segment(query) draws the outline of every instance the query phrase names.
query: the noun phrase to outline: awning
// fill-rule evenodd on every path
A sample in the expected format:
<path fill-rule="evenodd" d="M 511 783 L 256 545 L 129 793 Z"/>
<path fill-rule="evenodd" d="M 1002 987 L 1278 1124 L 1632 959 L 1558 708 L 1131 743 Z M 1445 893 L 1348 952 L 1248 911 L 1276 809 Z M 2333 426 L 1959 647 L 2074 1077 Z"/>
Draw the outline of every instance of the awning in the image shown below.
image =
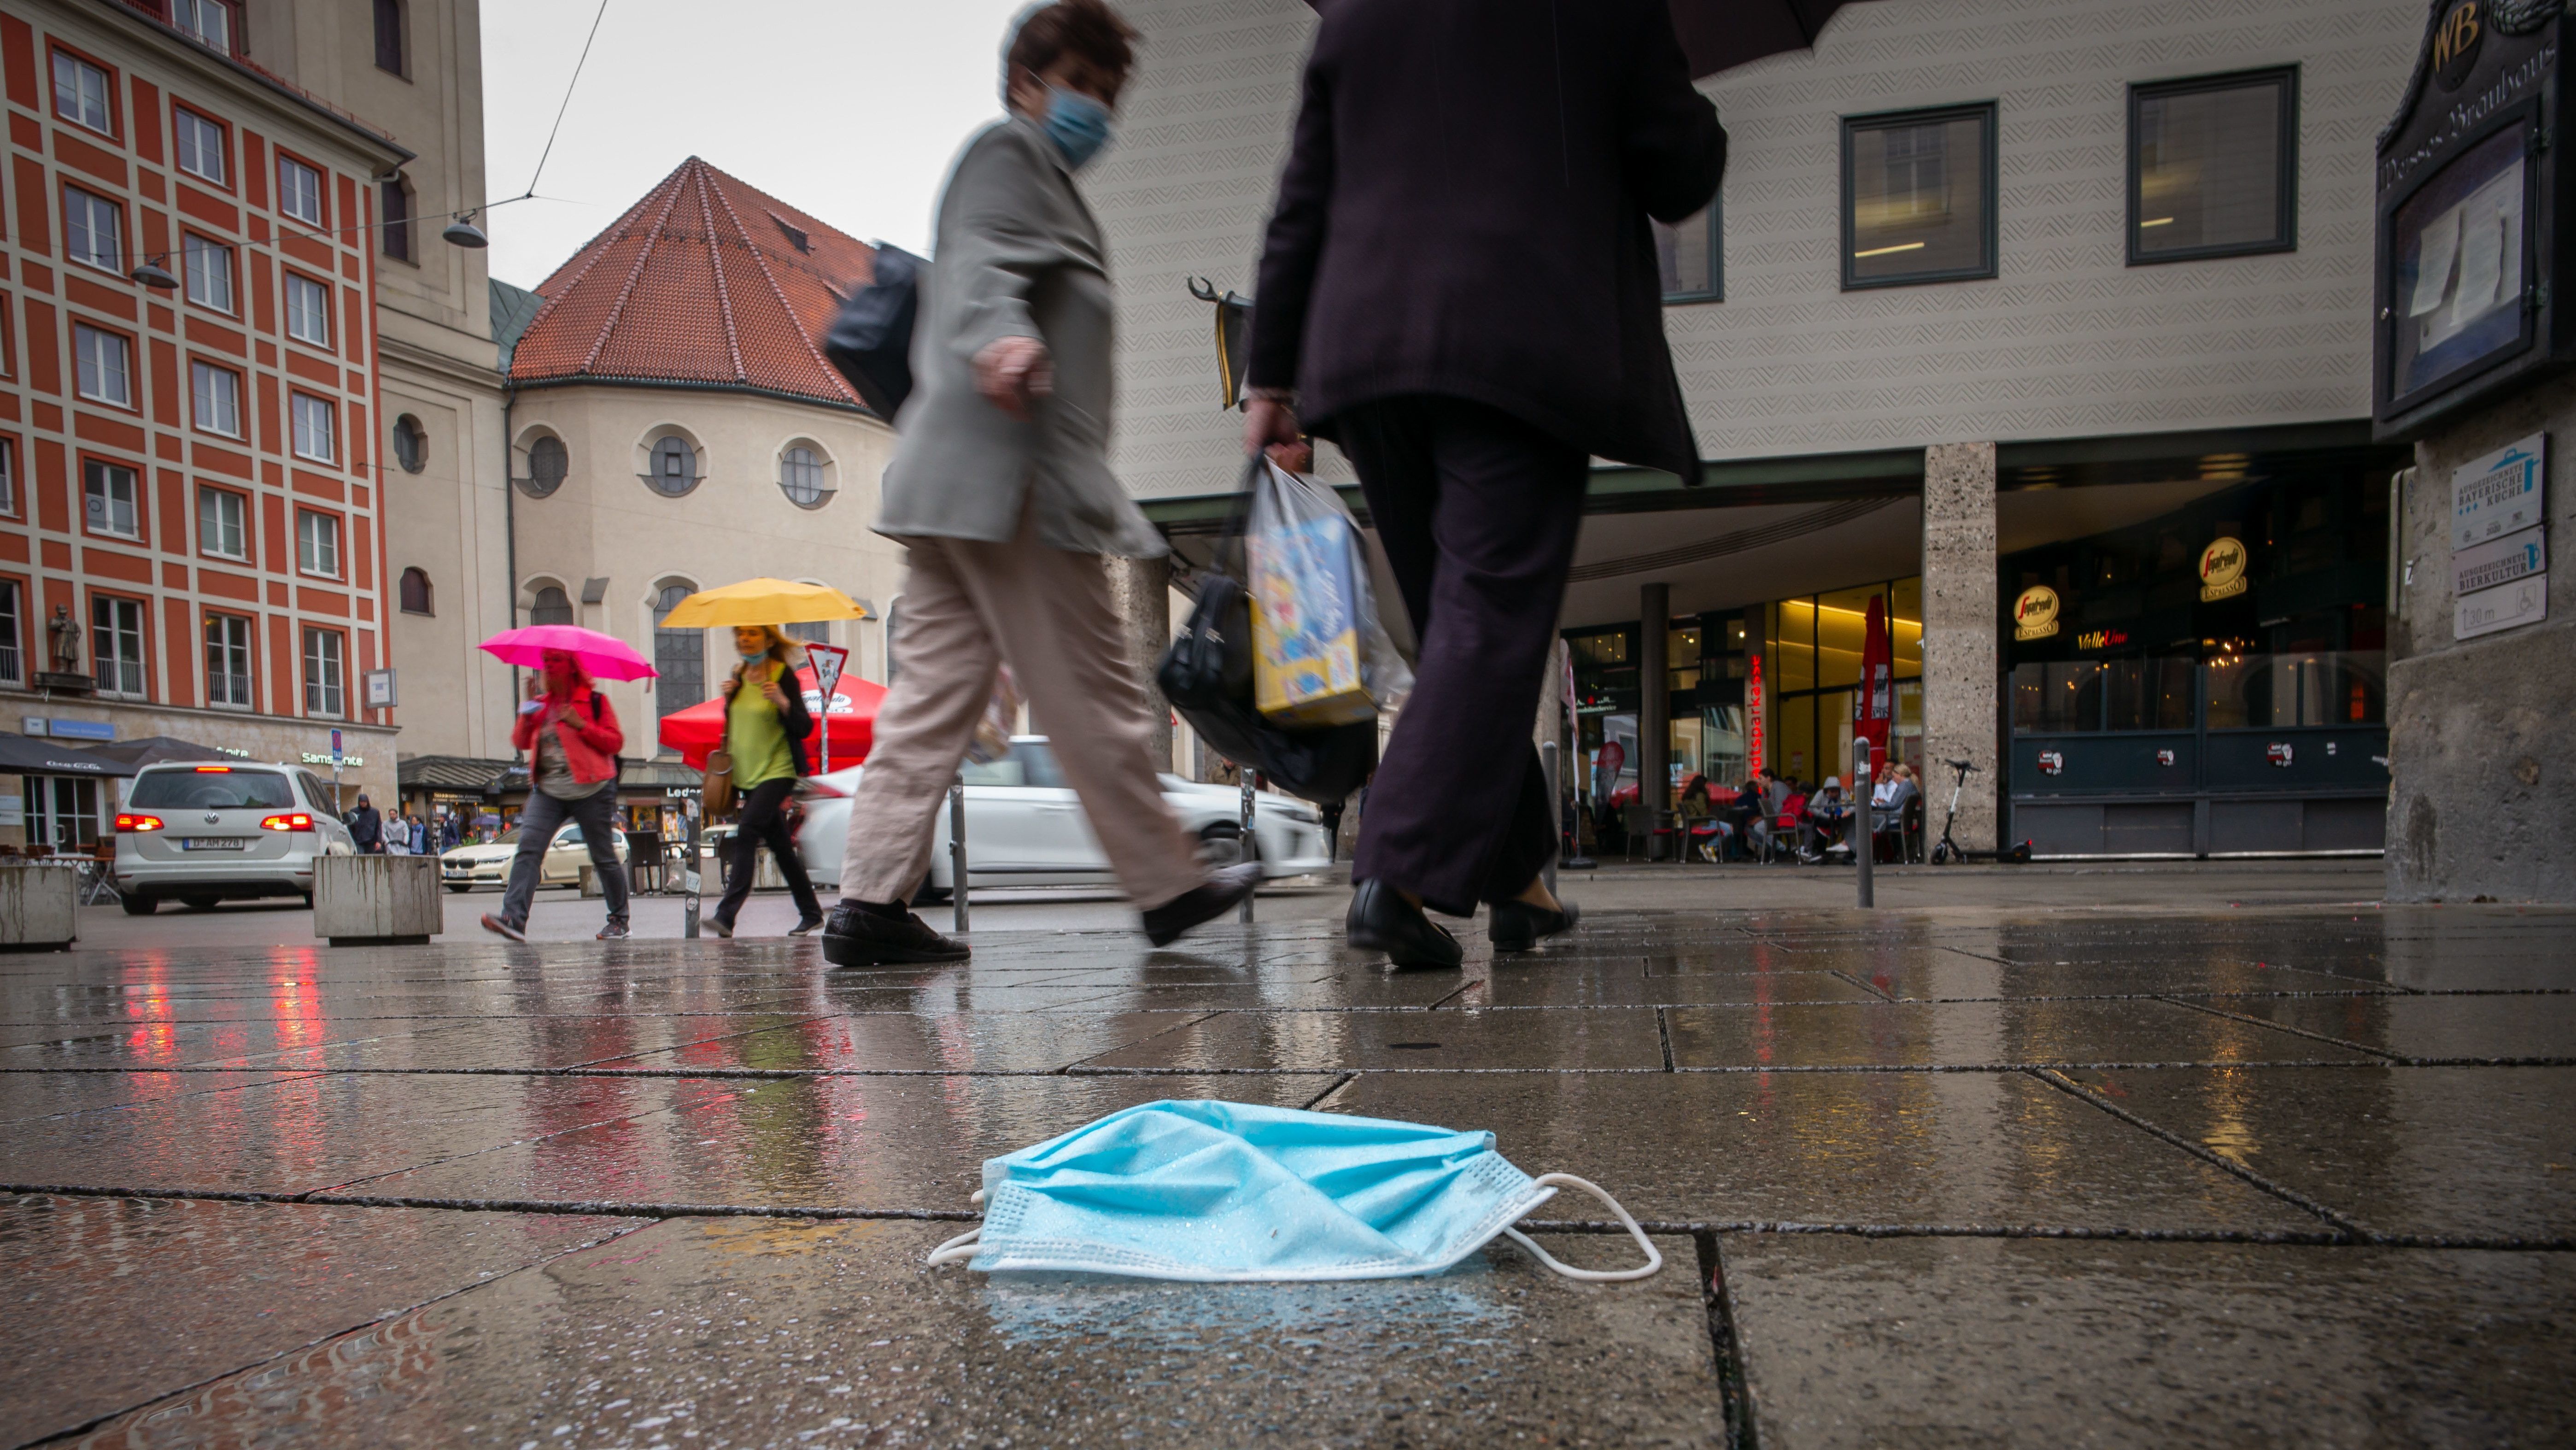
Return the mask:
<path fill-rule="evenodd" d="M 136 772 L 133 767 L 80 750 L 69 748 L 47 739 L 0 732 L 0 773 L 106 777 L 132 777 Z"/>
<path fill-rule="evenodd" d="M 404 790 L 422 789 L 495 796 L 510 788 L 525 788 L 524 769 L 516 760 L 497 760 L 441 755 L 423 755 L 397 761 L 397 785 Z M 514 782 L 508 780 L 515 772 L 521 778 Z"/>
<path fill-rule="evenodd" d="M 168 736 L 152 736 L 90 747 L 88 753 L 138 771 L 144 766 L 168 761 L 222 763 L 247 763 L 244 758 L 210 747 Z"/>

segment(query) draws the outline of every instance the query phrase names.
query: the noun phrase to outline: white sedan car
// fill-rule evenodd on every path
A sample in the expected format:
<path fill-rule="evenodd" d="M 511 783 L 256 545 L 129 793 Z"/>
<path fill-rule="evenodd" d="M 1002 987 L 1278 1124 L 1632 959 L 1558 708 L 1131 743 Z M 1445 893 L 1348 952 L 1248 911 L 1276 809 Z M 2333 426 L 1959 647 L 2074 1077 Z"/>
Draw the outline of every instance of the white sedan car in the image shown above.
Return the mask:
<path fill-rule="evenodd" d="M 1045 736 L 1014 737 L 1009 755 L 990 764 L 965 766 L 966 839 L 970 885 L 1092 885 L 1115 879 L 1075 793 L 1063 777 Z M 1320 815 L 1310 804 L 1276 793 L 1256 794 L 1253 850 L 1268 880 L 1322 871 L 1331 864 L 1331 853 Z M 848 825 L 849 798 L 865 767 L 853 767 L 809 780 L 799 849 L 809 876 L 819 884 L 837 884 Z M 1240 790 L 1235 786 L 1195 783 L 1168 774 L 1161 777 L 1164 798 L 1213 864 L 1232 864 L 1239 859 Z M 951 886 L 948 809 L 942 805 L 928 880 L 919 895 L 924 902 L 945 899 Z"/>
<path fill-rule="evenodd" d="M 478 885 L 505 886 L 521 834 L 515 827 L 488 843 L 466 843 L 440 855 L 442 879 L 451 892 L 466 892 Z M 590 864 L 590 855 L 580 824 L 565 821 L 541 858 L 540 887 L 579 886 L 581 868 Z M 622 831 L 611 844 L 619 861 L 628 859 Z"/>

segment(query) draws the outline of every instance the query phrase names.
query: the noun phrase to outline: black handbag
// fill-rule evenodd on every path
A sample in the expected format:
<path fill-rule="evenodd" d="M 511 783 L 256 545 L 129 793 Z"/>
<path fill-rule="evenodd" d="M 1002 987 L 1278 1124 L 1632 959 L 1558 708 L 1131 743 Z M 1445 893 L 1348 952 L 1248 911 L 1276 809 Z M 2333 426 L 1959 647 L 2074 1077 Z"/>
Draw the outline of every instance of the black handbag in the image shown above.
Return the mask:
<path fill-rule="evenodd" d="M 880 243 L 875 250 L 874 280 L 846 298 L 825 337 L 823 351 L 872 411 L 891 425 L 914 385 L 908 360 L 918 311 L 918 279 L 927 262 L 898 248 Z"/>

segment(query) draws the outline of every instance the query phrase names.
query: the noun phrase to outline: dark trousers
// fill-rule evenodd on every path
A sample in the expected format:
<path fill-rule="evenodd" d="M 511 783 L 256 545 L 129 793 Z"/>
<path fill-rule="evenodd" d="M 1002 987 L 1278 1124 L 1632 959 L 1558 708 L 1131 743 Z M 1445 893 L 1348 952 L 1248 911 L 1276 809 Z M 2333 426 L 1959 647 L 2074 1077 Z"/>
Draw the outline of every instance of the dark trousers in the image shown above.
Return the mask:
<path fill-rule="evenodd" d="M 731 843 L 732 859 L 728 884 L 713 917 L 730 928 L 757 878 L 757 847 L 766 843 L 777 862 L 803 919 L 817 919 L 823 914 L 787 823 L 783 807 L 793 791 L 794 779 L 782 777 L 761 783 L 744 796 L 736 832 Z"/>
<path fill-rule="evenodd" d="M 1558 843 L 1532 727 L 1581 522 L 1587 475 L 1586 455 L 1495 408 L 1449 397 L 1407 397 L 1354 407 L 1337 420 L 1341 446 L 1358 467 L 1366 498 L 1419 641 L 1415 690 L 1404 703 L 1366 803 L 1352 868 L 1354 880 L 1378 880 L 1421 896 L 1428 906 L 1454 916 L 1472 915 L 1477 902 L 1506 900 L 1523 891 L 1553 857 Z"/>
<path fill-rule="evenodd" d="M 520 837 L 505 890 L 500 916 L 515 927 L 524 928 L 541 875 L 543 854 L 567 819 L 578 823 L 601 884 L 608 920 L 622 923 L 628 918 L 628 894 L 625 872 L 614 851 L 616 790 L 612 783 L 583 798 L 563 802 L 540 789 L 531 792 L 519 824 Z"/>

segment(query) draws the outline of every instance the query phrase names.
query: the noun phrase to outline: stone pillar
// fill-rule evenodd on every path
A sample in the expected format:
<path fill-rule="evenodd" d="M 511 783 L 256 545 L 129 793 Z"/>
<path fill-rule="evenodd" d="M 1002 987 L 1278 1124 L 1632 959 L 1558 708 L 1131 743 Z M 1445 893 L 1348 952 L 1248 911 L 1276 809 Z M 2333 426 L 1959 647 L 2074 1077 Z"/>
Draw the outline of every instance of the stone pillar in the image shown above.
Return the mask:
<path fill-rule="evenodd" d="M 1169 704 L 1160 693 L 1153 676 L 1172 638 L 1170 606 L 1170 568 L 1168 558 L 1128 559 L 1111 557 L 1103 558 L 1113 603 L 1119 613 L 1129 661 L 1145 694 L 1153 725 L 1151 752 L 1157 771 L 1173 771 L 1173 732 Z"/>
<path fill-rule="evenodd" d="M 1638 726 L 1638 764 L 1640 803 L 1658 812 L 1669 808 L 1671 743 L 1669 683 L 1670 584 L 1658 582 L 1640 586 L 1640 645 L 1638 656 L 1640 695 Z"/>
<path fill-rule="evenodd" d="M 1978 768 L 1960 797 L 1953 838 L 1968 851 L 1993 851 L 1999 844 L 1998 804 L 2003 788 L 1996 748 L 2000 667 L 1995 444 L 1985 442 L 1934 446 L 1925 451 L 1922 564 L 1924 684 L 1923 688 L 1926 830 L 1939 833 L 1955 776 L 1947 761 L 1965 758 Z"/>

